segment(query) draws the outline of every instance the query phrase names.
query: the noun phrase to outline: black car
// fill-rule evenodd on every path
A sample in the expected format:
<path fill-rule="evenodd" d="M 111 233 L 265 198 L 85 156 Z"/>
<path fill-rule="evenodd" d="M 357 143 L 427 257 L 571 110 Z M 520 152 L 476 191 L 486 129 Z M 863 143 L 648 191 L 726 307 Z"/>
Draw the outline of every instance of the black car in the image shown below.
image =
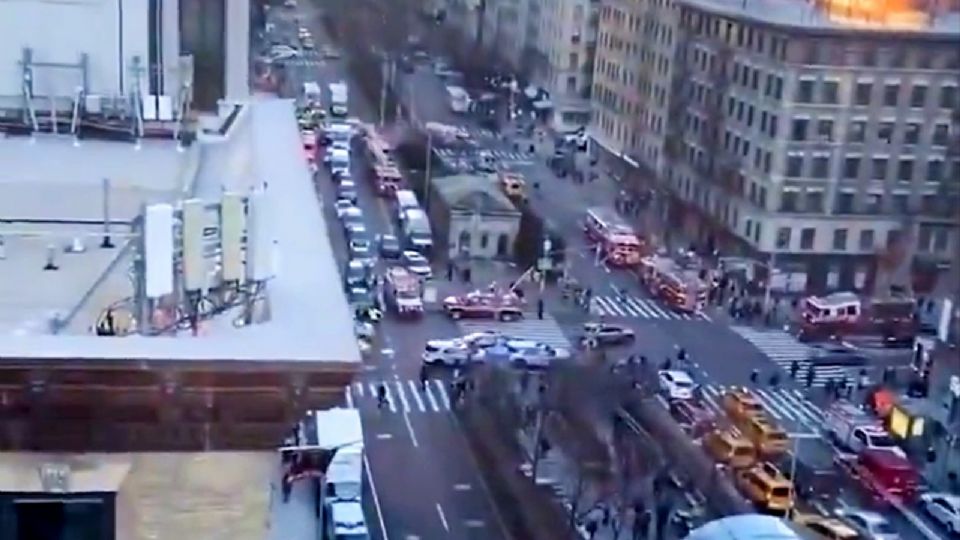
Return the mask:
<path fill-rule="evenodd" d="M 580 339 L 580 343 L 590 347 L 626 344 L 632 343 L 635 339 L 635 334 L 632 329 L 619 325 L 604 323 L 585 323 L 583 327 L 583 333 Z"/>
<path fill-rule="evenodd" d="M 402 247 L 397 237 L 391 234 L 377 235 L 377 242 L 380 256 L 384 259 L 394 260 L 399 259 L 402 252 Z"/>
<path fill-rule="evenodd" d="M 870 361 L 869 357 L 855 348 L 842 345 L 823 345 L 811 347 L 813 349 L 807 360 L 807 361 L 816 366 L 842 366 L 857 367 L 867 365 Z"/>

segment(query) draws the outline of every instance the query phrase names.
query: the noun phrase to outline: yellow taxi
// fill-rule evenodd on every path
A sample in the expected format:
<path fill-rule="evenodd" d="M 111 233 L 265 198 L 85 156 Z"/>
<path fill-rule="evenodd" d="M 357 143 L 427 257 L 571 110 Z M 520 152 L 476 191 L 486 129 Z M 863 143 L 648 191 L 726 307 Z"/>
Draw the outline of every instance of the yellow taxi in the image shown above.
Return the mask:
<path fill-rule="evenodd" d="M 849 525 L 839 519 L 825 517 L 818 515 L 808 515 L 804 516 L 794 516 L 794 521 L 812 532 L 817 536 L 825 540 L 862 540 L 861 535 Z"/>
<path fill-rule="evenodd" d="M 788 436 L 785 430 L 776 425 L 773 420 L 765 415 L 761 415 L 746 418 L 740 423 L 739 427 L 745 438 L 749 439 L 756 448 L 758 453 L 767 457 L 778 456 L 788 452 L 790 444 Z"/>
<path fill-rule="evenodd" d="M 750 467 L 755 462 L 756 456 L 755 447 L 750 441 L 731 430 L 714 430 L 706 435 L 703 439 L 703 447 L 709 456 L 719 463 L 727 464 L 735 468 L 741 468 Z"/>
<path fill-rule="evenodd" d="M 511 172 L 502 172 L 500 175 L 500 180 L 501 188 L 506 195 L 512 199 L 525 199 L 525 179 L 522 174 Z"/>
<path fill-rule="evenodd" d="M 748 390 L 744 388 L 729 390 L 723 395 L 722 402 L 723 408 L 728 415 L 735 423 L 739 423 L 745 419 L 764 414 L 763 407 L 754 395 Z"/>
<path fill-rule="evenodd" d="M 792 509 L 794 500 L 792 483 L 776 466 L 768 462 L 762 462 L 750 468 L 738 471 L 735 478 L 736 486 L 743 495 L 758 508 L 762 510 L 784 515 Z"/>

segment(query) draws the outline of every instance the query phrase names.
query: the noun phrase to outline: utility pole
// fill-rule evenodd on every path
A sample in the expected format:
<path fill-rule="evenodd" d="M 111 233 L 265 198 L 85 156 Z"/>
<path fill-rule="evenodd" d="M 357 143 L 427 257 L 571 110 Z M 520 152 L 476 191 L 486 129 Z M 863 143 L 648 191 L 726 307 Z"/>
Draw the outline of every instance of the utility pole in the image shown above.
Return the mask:
<path fill-rule="evenodd" d="M 424 192 L 423 196 L 424 200 L 424 211 L 428 213 L 430 199 L 431 183 L 431 168 L 432 156 L 433 138 L 432 134 L 428 129 L 427 133 L 426 156 L 424 184 Z"/>
<path fill-rule="evenodd" d="M 772 250 L 767 266 L 767 277 L 765 285 L 764 298 L 764 311 L 770 310 L 771 300 L 772 281 L 776 265 L 777 252 Z"/>
<path fill-rule="evenodd" d="M 387 90 L 389 73 L 389 61 L 386 52 L 382 61 L 381 70 L 381 76 L 382 82 L 381 86 L 380 99 L 379 112 L 380 126 L 383 127 L 385 123 L 386 113 Z"/>

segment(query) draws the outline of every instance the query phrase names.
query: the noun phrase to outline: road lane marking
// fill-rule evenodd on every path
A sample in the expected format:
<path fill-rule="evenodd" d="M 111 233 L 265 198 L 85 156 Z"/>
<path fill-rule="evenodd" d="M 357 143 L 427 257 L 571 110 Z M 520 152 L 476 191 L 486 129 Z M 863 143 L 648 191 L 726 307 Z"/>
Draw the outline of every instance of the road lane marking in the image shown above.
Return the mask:
<path fill-rule="evenodd" d="M 365 453 L 363 460 L 364 466 L 370 487 L 375 509 L 383 540 L 389 540 L 389 537 L 386 526 L 375 483 L 370 468 L 368 459 Z"/>
<path fill-rule="evenodd" d="M 417 387 L 415 382 L 411 380 L 408 380 L 408 385 L 420 412 L 425 412 L 425 408 L 424 403 L 420 395 L 419 389 Z"/>
<path fill-rule="evenodd" d="M 469 491 L 473 488 L 472 487 L 469 483 L 458 483 L 453 486 L 454 491 Z"/>
<path fill-rule="evenodd" d="M 362 384 L 360 383 L 354 383 L 354 387 L 356 388 L 358 395 L 358 397 L 362 398 L 364 394 L 364 388 Z"/>
<path fill-rule="evenodd" d="M 393 435 L 390 433 L 381 433 L 376 435 L 377 439 L 382 440 L 387 440 L 392 439 Z"/>
<path fill-rule="evenodd" d="M 438 406 L 437 402 L 430 389 L 431 387 L 428 383 L 425 387 L 425 392 L 431 407 L 435 412 L 439 412 L 440 410 Z"/>
<path fill-rule="evenodd" d="M 469 519 L 464 521 L 465 527 L 472 528 L 483 528 L 486 526 L 484 520 L 474 519 Z"/>
<path fill-rule="evenodd" d="M 409 415 L 405 410 L 402 415 L 413 445 L 417 449 L 419 446 L 418 441 L 416 437 L 415 433 L 409 418 Z"/>
<path fill-rule="evenodd" d="M 439 380 L 433 380 L 438 390 L 443 403 L 444 407 L 449 410 L 450 408 L 450 401 L 448 395 L 444 386 L 443 382 Z"/>
<path fill-rule="evenodd" d="M 764 389 L 756 388 L 755 387 L 754 392 L 767 409 L 772 413 L 775 418 L 780 419 L 797 420 L 788 408 L 777 402 L 774 391 L 769 393 Z"/>
<path fill-rule="evenodd" d="M 442 525 L 447 532 L 450 531 L 446 517 L 442 508 L 440 504 L 436 502 L 436 508 Z"/>
<path fill-rule="evenodd" d="M 345 397 L 346 403 L 348 408 L 355 408 L 355 406 L 353 401 L 351 387 L 350 388 L 349 386 L 345 388 Z"/>
<path fill-rule="evenodd" d="M 395 386 L 403 407 L 403 411 L 409 411 L 411 410 L 407 399 L 406 394 L 403 390 L 402 383 L 398 380 L 394 382 Z"/>

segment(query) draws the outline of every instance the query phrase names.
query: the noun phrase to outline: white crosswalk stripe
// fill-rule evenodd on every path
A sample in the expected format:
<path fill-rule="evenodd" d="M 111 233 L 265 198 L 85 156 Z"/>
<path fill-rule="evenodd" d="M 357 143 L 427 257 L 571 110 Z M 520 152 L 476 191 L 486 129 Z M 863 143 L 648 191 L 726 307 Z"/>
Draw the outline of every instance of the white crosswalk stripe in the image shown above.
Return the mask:
<path fill-rule="evenodd" d="M 494 150 L 490 152 L 494 157 L 502 161 L 522 163 L 532 163 L 530 155 L 522 152 Z M 439 156 L 443 158 L 454 159 L 470 159 L 473 154 L 468 151 L 461 151 L 451 148 L 434 148 L 434 152 Z"/>
<path fill-rule="evenodd" d="M 520 339 L 526 339 L 541 342 L 556 348 L 571 349 L 571 343 L 563 330 L 550 315 L 546 313 L 543 320 L 529 317 L 516 322 L 484 321 L 459 321 L 458 326 L 463 334 L 492 330 L 497 331 L 509 336 Z"/>
<path fill-rule="evenodd" d="M 614 296 L 597 295 L 591 298 L 591 310 L 592 314 L 614 317 L 624 317 L 646 319 L 681 320 L 710 320 L 705 314 L 691 314 L 675 312 L 653 300 L 630 296 L 622 298 Z"/>
<path fill-rule="evenodd" d="M 309 67 L 320 67 L 325 65 L 325 62 L 321 60 L 301 59 L 288 59 L 281 62 L 286 66 Z"/>
<path fill-rule="evenodd" d="M 805 375 L 811 364 L 808 359 L 813 352 L 812 348 L 798 341 L 792 336 L 780 330 L 758 330 L 753 328 L 741 326 L 731 326 L 732 330 L 753 345 L 762 353 L 781 368 L 789 372 L 792 362 L 796 360 L 799 367 L 797 378 L 801 384 L 805 384 Z M 843 366 L 814 366 L 813 386 L 817 387 L 824 386 L 828 380 L 833 379 L 839 380 L 845 376 L 852 381 L 851 369 Z"/>
<path fill-rule="evenodd" d="M 799 390 L 783 387 L 776 388 L 751 388 L 753 394 L 771 417 L 780 422 L 788 421 L 805 427 L 814 432 L 820 432 L 820 426 L 823 422 L 823 412 L 820 407 L 808 400 Z M 724 414 L 721 403 L 723 394 L 729 389 L 723 385 L 708 384 L 703 386 L 703 399 L 707 406 L 720 414 Z"/>
<path fill-rule="evenodd" d="M 384 385 L 387 391 L 388 410 L 393 413 L 441 413 L 450 410 L 450 401 L 445 380 L 431 379 L 422 390 L 418 381 L 410 380 L 403 380 L 385 381 Z M 351 408 L 356 407 L 365 402 L 370 402 L 375 408 L 378 382 L 370 382 L 364 383 L 356 382 L 346 387 L 346 404 Z"/>

